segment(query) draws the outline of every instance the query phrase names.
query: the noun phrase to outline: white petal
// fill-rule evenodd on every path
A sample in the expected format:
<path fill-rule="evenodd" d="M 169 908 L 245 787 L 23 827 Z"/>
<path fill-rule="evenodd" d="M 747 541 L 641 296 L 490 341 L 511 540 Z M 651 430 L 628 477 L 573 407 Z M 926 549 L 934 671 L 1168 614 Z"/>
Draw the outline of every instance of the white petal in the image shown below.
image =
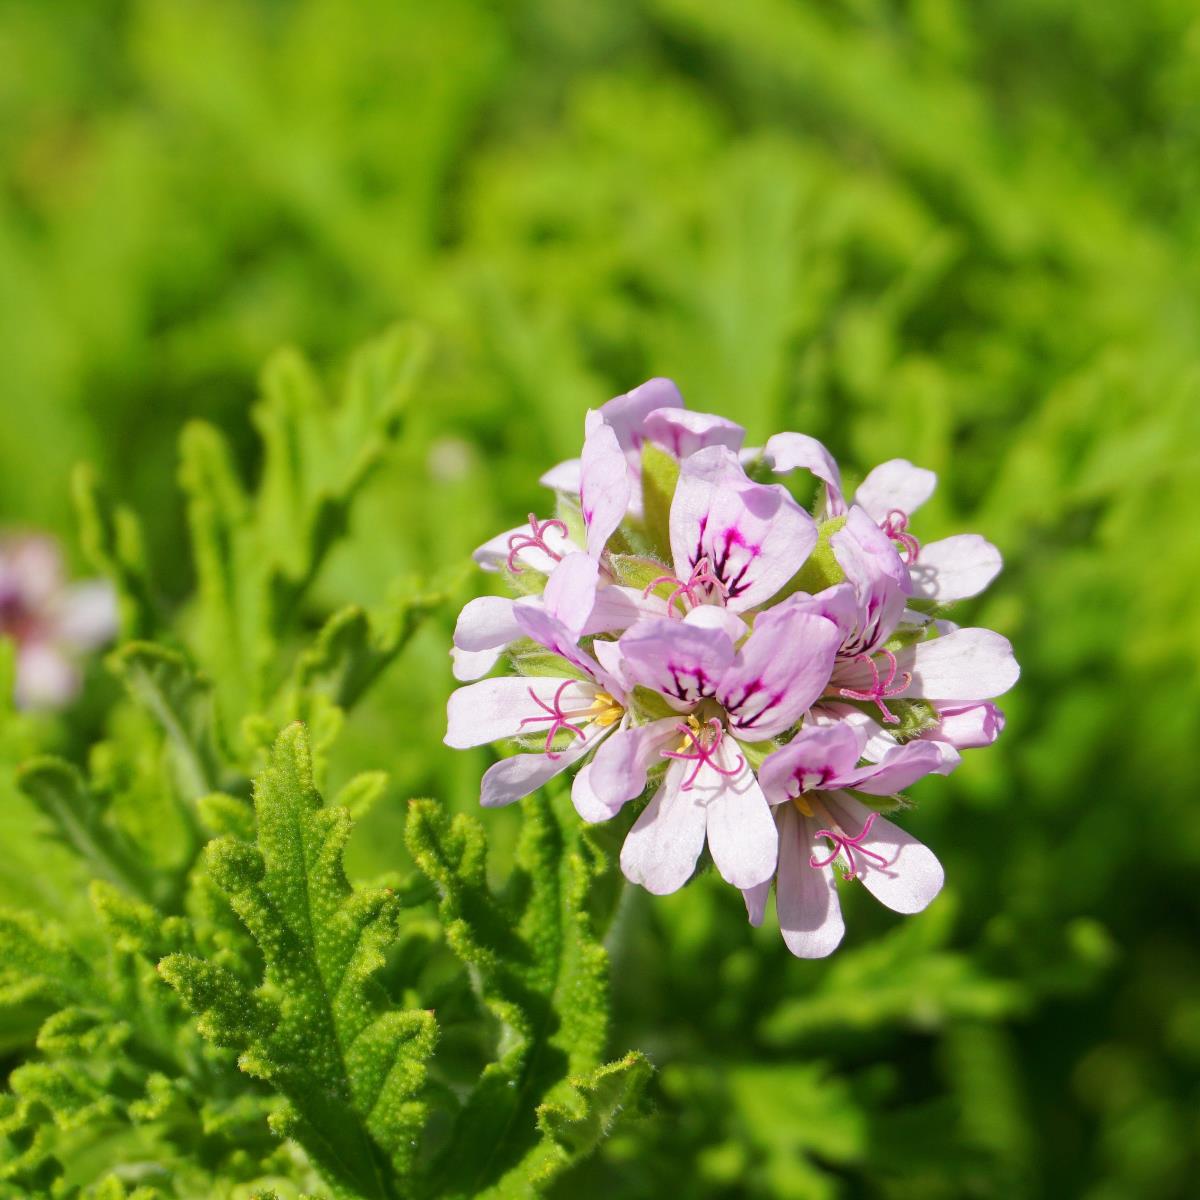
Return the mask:
<path fill-rule="evenodd" d="M 506 646 L 524 636 L 513 615 L 513 600 L 503 597 L 485 596 L 471 600 L 460 613 L 454 633 L 454 647 L 451 652 L 454 676 L 461 681 L 472 681 L 485 675 L 498 663 Z"/>
<path fill-rule="evenodd" d="M 453 641 L 455 646 L 462 650 L 471 652 L 501 648 L 522 637 L 522 632 L 513 615 L 513 601 L 507 597 L 483 596 L 469 601 L 460 612 L 456 625 Z"/>
<path fill-rule="evenodd" d="M 689 612 L 683 619 L 684 624 L 701 628 L 722 630 L 736 646 L 750 631 L 749 627 L 743 619 L 730 610 L 714 604 L 702 604 Z"/>
<path fill-rule="evenodd" d="M 598 740 L 609 732 L 592 725 L 587 732 L 594 735 L 582 739 L 576 738 L 563 752 L 552 755 L 544 753 L 520 753 L 496 763 L 486 771 L 482 779 L 480 803 L 486 807 L 497 807 L 509 804 L 528 795 L 565 770 L 592 750 Z"/>
<path fill-rule="evenodd" d="M 915 595 L 944 602 L 948 602 L 976 596 L 990 584 L 1002 568 L 1002 558 L 997 548 L 979 535 L 963 534 L 928 543 L 921 547 L 916 561 L 908 567 Z"/>
<path fill-rule="evenodd" d="M 779 921 L 785 943 L 793 955 L 810 959 L 826 957 L 839 945 L 844 935 L 844 923 L 837 894 L 834 873 L 831 867 L 815 868 L 810 865 L 810 857 L 826 858 L 828 853 L 824 839 L 815 839 L 816 823 L 800 815 L 791 804 L 779 809 L 779 862 L 776 886 L 776 902 Z"/>
<path fill-rule="evenodd" d="M 936 487 L 937 478 L 934 472 L 916 466 L 904 459 L 894 459 L 879 465 L 871 471 L 855 493 L 855 502 L 861 505 L 876 522 L 882 522 L 893 509 L 909 516 L 929 499 Z"/>
<path fill-rule="evenodd" d="M 944 881 L 944 872 L 935 855 L 913 836 L 877 814 L 870 832 L 860 843 L 863 848 L 883 857 L 884 864 L 857 853 L 854 858 L 860 867 L 859 877 L 864 886 L 883 904 L 894 911 L 905 914 L 917 913 L 927 907 L 940 891 Z M 826 803 L 847 832 L 855 834 L 862 830 L 873 811 L 845 793 L 839 793 L 826 799 Z"/>
<path fill-rule="evenodd" d="M 705 797 L 708 843 L 714 863 L 724 879 L 736 887 L 747 888 L 768 880 L 774 875 L 777 861 L 778 837 L 773 816 L 753 772 L 743 758 L 741 771 L 736 776 L 726 777 L 707 767 L 701 770 L 692 789 Z M 716 756 L 717 762 L 726 770 L 737 764 L 738 756 L 730 738 L 724 738 Z"/>
<path fill-rule="evenodd" d="M 992 698 L 1009 690 L 1017 681 L 1020 671 L 1008 640 L 998 633 L 982 628 L 959 629 L 897 653 L 899 671 L 912 673 L 912 682 L 900 695 L 926 698 L 931 700 L 968 702 Z"/>
<path fill-rule="evenodd" d="M 490 650 L 476 651 L 465 651 L 453 646 L 450 652 L 452 660 L 452 673 L 455 679 L 461 682 L 471 682 L 481 679 L 493 669 L 504 655 L 503 647 Z"/>
<path fill-rule="evenodd" d="M 580 459 L 571 459 L 560 463 L 543 474 L 539 479 L 539 483 L 548 488 L 573 496 L 578 496 L 582 472 Z"/>
<path fill-rule="evenodd" d="M 581 637 L 599 633 L 622 632 L 644 617 L 667 616 L 666 606 L 660 597 L 644 596 L 640 590 L 620 585 L 604 585 L 597 588 L 592 609 L 581 632 Z"/>
<path fill-rule="evenodd" d="M 655 894 L 667 894 L 678 890 L 691 876 L 704 844 L 706 819 L 705 810 L 696 793 L 682 791 L 680 786 L 685 776 L 686 763 L 673 762 L 660 788 L 627 835 L 620 856 L 621 867 L 627 878 Z"/>
<path fill-rule="evenodd" d="M 448 728 L 444 744 L 457 749 L 464 749 L 523 734 L 546 732 L 551 724 L 548 711 L 536 702 L 540 700 L 553 709 L 555 695 L 563 688 L 560 698 L 562 710 L 582 712 L 591 706 L 596 690 L 593 684 L 553 677 L 503 677 L 483 680 L 458 689 L 451 694 L 448 703 Z M 530 718 L 530 722 L 522 727 L 522 721 Z"/>

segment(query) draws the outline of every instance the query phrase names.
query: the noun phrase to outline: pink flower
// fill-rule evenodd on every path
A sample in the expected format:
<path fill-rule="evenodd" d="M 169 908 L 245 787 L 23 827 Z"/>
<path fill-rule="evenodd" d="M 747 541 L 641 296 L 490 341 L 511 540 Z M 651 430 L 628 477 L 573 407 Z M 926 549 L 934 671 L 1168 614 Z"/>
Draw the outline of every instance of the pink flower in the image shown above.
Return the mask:
<path fill-rule="evenodd" d="M 76 696 L 81 684 L 80 657 L 114 637 L 117 627 L 116 599 L 110 584 L 97 580 L 67 585 L 59 549 L 50 538 L 33 535 L 10 538 L 0 542 L 0 634 L 16 643 L 16 703 L 23 708 L 53 708 L 63 706 Z"/>
<path fill-rule="evenodd" d="M 856 505 L 903 550 L 913 596 L 946 603 L 969 598 L 982 592 L 998 574 L 1003 564 L 999 551 L 982 537 L 972 534 L 957 535 L 923 545 L 908 531 L 912 516 L 933 494 L 937 475 L 904 459 L 893 459 L 878 466 L 869 473 L 849 503 L 843 497 L 840 472 L 830 453 L 816 439 L 797 433 L 780 433 L 767 440 L 761 457 L 776 473 L 787 474 L 794 470 L 807 470 L 825 485 L 825 515 L 830 518 L 845 515 Z"/>
<path fill-rule="evenodd" d="M 627 836 L 621 855 L 621 867 L 630 879 L 659 894 L 676 890 L 690 878 L 706 839 L 718 870 L 728 882 L 745 889 L 770 877 L 776 864 L 776 836 L 768 804 L 742 745 L 769 741 L 795 725 L 826 686 L 837 645 L 837 629 L 826 619 L 783 605 L 758 615 L 751 635 L 738 645 L 745 626 L 735 615 L 715 609 L 697 609 L 681 622 L 659 617 L 638 623 L 616 642 L 622 676 L 630 684 L 654 691 L 679 715 L 619 734 L 582 777 L 581 793 L 593 801 L 582 813 L 592 819 L 597 809 L 610 815 L 645 787 L 646 768 L 657 759 L 668 764 L 661 785 Z"/>
<path fill-rule="evenodd" d="M 840 866 L 846 880 L 859 880 L 878 900 L 899 913 L 915 913 L 926 907 L 942 888 L 943 871 L 935 856 L 918 841 L 850 793 L 891 796 L 937 768 L 941 759 L 935 746 L 923 741 L 895 747 L 878 763 L 858 766 L 864 745 L 853 728 L 844 724 L 802 729 L 786 746 L 767 757 L 759 773 L 761 787 L 774 808 L 779 840 L 778 867 L 775 878 L 777 914 L 784 940 L 792 954 L 807 958 L 825 957 L 837 947 L 845 931 L 837 896 L 835 866 Z M 770 887 L 770 879 L 744 892 L 751 923 L 761 924 Z"/>
<path fill-rule="evenodd" d="M 529 739 L 529 750 L 494 764 L 483 776 L 480 803 L 490 807 L 506 805 L 525 796 L 594 752 L 604 739 L 628 723 L 626 689 L 589 654 L 578 647 L 565 627 L 536 603 L 526 600 L 512 606 L 512 616 L 517 630 L 550 652 L 549 675 L 492 677 L 459 689 L 449 697 L 446 745 L 461 749 L 509 739 Z"/>
<path fill-rule="evenodd" d="M 912 515 L 934 490 L 934 475 L 898 458 L 876 468 L 848 501 L 836 463 L 820 443 L 799 433 L 776 434 L 761 451 L 743 451 L 741 427 L 716 416 L 688 412 L 672 382 L 656 378 L 587 415 L 582 455 L 542 476 L 559 493 L 555 517 L 538 518 L 495 538 L 475 553 L 484 568 L 505 573 L 523 598 L 482 597 L 465 606 L 455 632 L 455 675 L 477 681 L 508 655 L 518 674 L 471 683 L 449 699 L 447 743 L 458 748 L 506 740 L 518 749 L 483 775 L 481 803 L 508 804 L 573 766 L 572 802 L 585 821 L 604 821 L 649 790 L 620 854 L 625 876 L 655 893 L 673 892 L 689 880 L 706 846 L 721 877 L 744 891 L 752 921 L 760 921 L 773 880 L 784 939 L 796 955 L 828 955 L 843 937 L 834 866 L 899 912 L 918 912 L 938 894 L 943 872 L 932 854 L 862 798 L 893 795 L 921 776 L 954 770 L 964 749 L 991 744 L 1004 726 L 993 700 L 1014 684 L 1019 671 L 1007 639 L 986 629 L 961 629 L 936 615 L 933 605 L 977 594 L 999 571 L 1000 555 L 982 538 L 966 534 L 923 545 L 910 528 Z M 806 469 L 824 485 L 814 521 L 781 485 L 756 482 L 743 466 L 753 462 L 780 473 Z"/>

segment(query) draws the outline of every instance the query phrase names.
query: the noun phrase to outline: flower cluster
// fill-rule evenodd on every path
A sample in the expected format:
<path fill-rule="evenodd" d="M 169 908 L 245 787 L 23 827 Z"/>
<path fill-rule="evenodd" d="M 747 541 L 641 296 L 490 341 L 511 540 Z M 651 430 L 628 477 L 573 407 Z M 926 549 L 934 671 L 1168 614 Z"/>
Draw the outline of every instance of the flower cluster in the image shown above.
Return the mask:
<path fill-rule="evenodd" d="M 998 550 L 978 535 L 962 535 L 922 544 L 910 530 L 911 517 L 934 490 L 935 475 L 898 458 L 875 468 L 849 498 L 831 454 L 811 436 L 777 433 L 760 449 L 744 449 L 742 427 L 720 417 L 687 411 L 673 382 L 656 378 L 588 414 L 581 458 L 552 468 L 541 481 L 557 494 L 554 514 L 498 536 L 475 552 L 482 568 L 504 574 L 520 598 L 482 597 L 464 607 L 455 632 L 454 670 L 464 685 L 449 698 L 447 744 L 460 749 L 505 740 L 519 751 L 493 765 L 482 778 L 482 804 L 508 805 L 575 765 L 572 800 L 585 821 L 606 821 L 650 787 L 653 793 L 625 838 L 620 861 L 627 878 L 658 894 L 673 892 L 690 878 L 706 845 L 720 876 L 743 891 L 751 921 L 760 923 L 773 881 L 782 936 L 798 957 L 827 956 L 844 935 L 835 878 L 857 879 L 888 907 L 905 914 L 922 910 L 940 890 L 944 874 L 932 852 L 881 814 L 903 807 L 900 791 L 927 774 L 953 771 L 962 750 L 994 742 L 1004 718 L 991 700 L 1013 686 L 1019 672 L 1007 639 L 985 629 L 957 627 L 939 616 L 943 604 L 979 594 L 1001 569 Z M 815 477 L 819 497 L 811 516 L 780 481 L 796 472 Z M 490 675 L 503 659 L 513 673 Z"/>
<path fill-rule="evenodd" d="M 48 537 L 28 534 L 0 539 L 0 636 L 15 644 L 15 701 L 23 708 L 57 708 L 72 700 L 81 686 L 80 658 L 111 639 L 117 630 L 117 601 L 111 585 L 100 579 L 67 584 L 62 559 L 56 543 Z"/>

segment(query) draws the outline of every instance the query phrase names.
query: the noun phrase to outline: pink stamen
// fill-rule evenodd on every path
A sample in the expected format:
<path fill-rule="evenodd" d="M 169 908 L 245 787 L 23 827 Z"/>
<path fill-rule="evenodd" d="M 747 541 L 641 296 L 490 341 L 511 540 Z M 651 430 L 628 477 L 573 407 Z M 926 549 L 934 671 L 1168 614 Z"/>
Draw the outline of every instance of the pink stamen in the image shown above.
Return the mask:
<path fill-rule="evenodd" d="M 920 543 L 915 537 L 907 532 L 909 516 L 902 511 L 893 509 L 889 511 L 881 525 L 881 529 L 891 541 L 899 543 L 903 549 L 902 557 L 906 564 L 910 565 L 916 561 L 920 550 Z"/>
<path fill-rule="evenodd" d="M 703 767 L 707 765 L 722 776 L 731 777 L 740 773 L 746 764 L 743 755 L 737 755 L 737 764 L 731 768 L 723 768 L 714 761 L 714 757 L 720 746 L 725 732 L 719 719 L 714 717 L 706 723 L 712 732 L 713 741 L 709 747 L 704 745 L 703 735 L 698 733 L 686 724 L 680 724 L 675 728 L 689 739 L 695 752 L 687 751 L 663 751 L 663 757 L 696 763 L 688 779 L 681 785 L 681 791 L 690 791 Z"/>
<path fill-rule="evenodd" d="M 886 679 L 881 680 L 877 662 L 868 654 L 855 655 L 854 661 L 866 661 L 872 672 L 872 684 L 868 691 L 845 688 L 838 689 L 838 695 L 850 699 L 873 702 L 877 705 L 886 724 L 896 724 L 900 723 L 900 718 L 891 713 L 884 702 L 885 699 L 898 696 L 910 686 L 912 679 L 911 672 L 904 672 L 899 683 L 895 684 L 898 667 L 897 657 L 890 651 L 885 649 L 879 651 L 888 661 L 888 673 Z"/>
<path fill-rule="evenodd" d="M 888 863 L 884 856 L 862 847 L 861 842 L 868 836 L 878 814 L 872 811 L 868 816 L 861 831 L 856 835 L 851 836 L 845 833 L 823 828 L 817 831 L 815 836 L 828 838 L 833 844 L 833 851 L 824 859 L 818 860 L 815 855 L 810 856 L 809 863 L 811 868 L 824 868 L 833 863 L 840 853 L 844 853 L 849 865 L 849 878 L 856 877 L 861 869 L 854 856 L 855 852 L 884 866 Z"/>
<path fill-rule="evenodd" d="M 546 715 L 537 715 L 523 719 L 518 727 L 523 728 L 526 724 L 550 721 L 551 725 L 547 733 L 545 748 L 545 753 L 552 759 L 560 758 L 560 753 L 552 752 L 551 747 L 555 736 L 564 729 L 581 738 L 585 737 L 584 730 L 571 723 L 571 718 L 577 718 L 587 711 L 564 713 L 561 704 L 563 693 L 574 681 L 566 680 L 559 687 L 549 705 L 537 695 L 532 687 L 527 689 L 531 697 L 544 711 Z"/>
<path fill-rule="evenodd" d="M 516 555 L 527 549 L 534 548 L 542 551 L 555 561 L 561 561 L 562 555 L 549 547 L 545 540 L 546 530 L 556 528 L 564 537 L 568 537 L 568 529 L 565 523 L 558 519 L 549 519 L 540 523 L 534 514 L 530 513 L 528 518 L 531 529 L 531 534 L 518 533 L 511 535 L 508 540 L 509 553 L 507 560 L 507 568 L 514 574 L 522 573 L 522 569 L 516 563 Z"/>
<path fill-rule="evenodd" d="M 664 575 L 655 579 L 644 588 L 642 597 L 648 597 L 653 590 L 664 583 L 675 584 L 674 588 L 666 599 L 666 603 L 669 616 L 681 619 L 686 611 L 681 604 L 679 611 L 674 606 L 677 599 L 686 598 L 688 606 L 694 608 L 703 603 L 706 597 L 696 595 L 699 588 L 707 588 L 710 594 L 715 590 L 720 597 L 723 604 L 727 598 L 727 588 L 723 581 L 713 572 L 709 559 L 705 556 L 696 563 L 686 583 L 673 575 Z"/>

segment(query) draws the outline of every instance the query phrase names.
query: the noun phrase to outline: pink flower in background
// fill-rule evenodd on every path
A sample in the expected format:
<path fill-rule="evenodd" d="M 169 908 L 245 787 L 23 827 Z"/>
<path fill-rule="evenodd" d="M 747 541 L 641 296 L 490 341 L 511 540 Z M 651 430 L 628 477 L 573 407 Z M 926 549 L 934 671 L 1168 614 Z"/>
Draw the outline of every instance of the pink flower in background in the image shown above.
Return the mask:
<path fill-rule="evenodd" d="M 16 650 L 15 700 L 22 708 L 53 708 L 65 705 L 76 696 L 81 685 L 80 658 L 114 637 L 117 627 L 116 597 L 108 582 L 97 580 L 67 584 L 61 555 L 55 543 L 45 536 L 25 535 L 0 540 L 0 635 L 14 641 Z"/>
<path fill-rule="evenodd" d="M 719 875 L 744 892 L 752 922 L 762 921 L 772 886 L 785 943 L 801 958 L 828 955 L 844 936 L 836 881 L 857 881 L 895 912 L 919 912 L 942 887 L 942 869 L 930 851 L 879 812 L 902 806 L 895 794 L 921 777 L 955 770 L 964 750 L 993 743 L 1005 721 L 991 700 L 1015 684 L 1019 671 L 1008 640 L 987 629 L 958 629 L 936 606 L 977 595 L 1000 570 L 999 552 L 970 533 L 923 544 L 911 527 L 913 514 L 934 492 L 935 475 L 898 458 L 876 467 L 847 501 L 837 464 L 822 443 L 799 433 L 776 434 L 761 450 L 744 450 L 742 427 L 717 416 L 688 412 L 673 382 L 657 378 L 587 414 L 582 454 L 541 477 L 558 494 L 554 513 L 503 533 L 475 552 L 481 567 L 506 577 L 522 597 L 481 596 L 464 607 L 454 635 L 454 675 L 472 682 L 449 699 L 447 744 L 464 748 L 501 740 L 517 750 L 483 775 L 483 804 L 509 804 L 574 766 L 574 804 L 585 821 L 606 821 L 645 794 L 620 855 L 625 876 L 657 894 L 672 892 L 688 882 L 707 847 Z M 823 486 L 811 517 L 782 484 L 760 482 L 763 472 L 809 471 Z M 517 673 L 483 679 L 504 661 Z"/>

